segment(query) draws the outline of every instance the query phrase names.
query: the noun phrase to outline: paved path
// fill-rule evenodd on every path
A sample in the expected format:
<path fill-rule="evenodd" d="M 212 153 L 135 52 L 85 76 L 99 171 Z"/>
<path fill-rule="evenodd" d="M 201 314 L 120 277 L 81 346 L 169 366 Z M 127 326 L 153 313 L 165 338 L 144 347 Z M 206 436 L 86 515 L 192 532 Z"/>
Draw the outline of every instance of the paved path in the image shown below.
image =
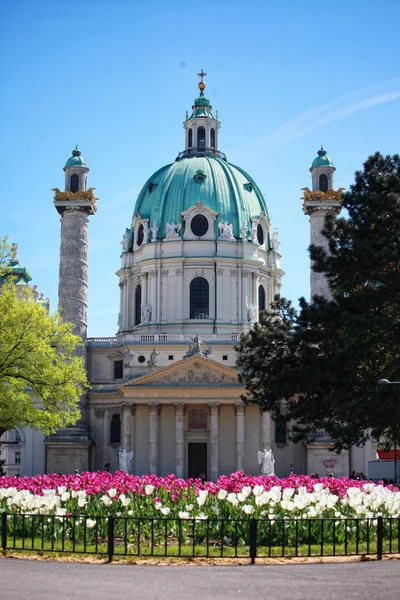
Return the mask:
<path fill-rule="evenodd" d="M 400 582 L 400 561 L 394 560 L 379 562 L 293 565 L 219 566 L 152 566 L 69 563 L 0 558 L 0 597 L 5 600 L 122 600 L 126 599 L 143 600 L 176 600 L 185 599 L 206 600 L 210 599 L 225 600 L 284 600 L 289 598 L 295 600 L 394 600 L 399 598 Z"/>

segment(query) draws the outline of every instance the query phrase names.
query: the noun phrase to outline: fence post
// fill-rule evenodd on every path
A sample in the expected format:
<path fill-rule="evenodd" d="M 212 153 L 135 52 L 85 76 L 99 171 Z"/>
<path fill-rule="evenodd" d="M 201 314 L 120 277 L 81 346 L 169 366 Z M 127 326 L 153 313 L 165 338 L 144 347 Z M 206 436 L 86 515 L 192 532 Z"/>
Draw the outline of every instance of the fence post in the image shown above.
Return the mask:
<path fill-rule="evenodd" d="M 111 562 L 113 557 L 114 551 L 114 546 L 115 524 L 115 520 L 114 516 L 109 516 L 108 519 L 108 535 L 107 544 L 108 558 L 108 562 Z"/>
<path fill-rule="evenodd" d="M 249 545 L 251 564 L 254 565 L 257 554 L 257 521 L 254 517 L 250 521 L 250 536 Z"/>
<path fill-rule="evenodd" d="M 377 518 L 377 558 L 378 560 L 382 560 L 383 548 L 383 519 L 381 516 Z"/>
<path fill-rule="evenodd" d="M 7 513 L 3 511 L 2 515 L 1 536 L 1 546 L 4 554 L 6 552 L 7 540 Z"/>

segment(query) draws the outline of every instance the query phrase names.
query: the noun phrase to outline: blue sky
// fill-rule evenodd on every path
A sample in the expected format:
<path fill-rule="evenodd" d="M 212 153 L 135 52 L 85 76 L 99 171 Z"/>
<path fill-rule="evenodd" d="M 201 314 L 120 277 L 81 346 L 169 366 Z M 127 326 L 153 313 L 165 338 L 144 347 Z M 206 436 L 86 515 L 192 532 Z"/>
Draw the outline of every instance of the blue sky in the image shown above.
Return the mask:
<path fill-rule="evenodd" d="M 387 155 L 400 151 L 400 87 L 398 25 L 400 18 L 400 3 L 395 0 L 337 0 L 329 3 L 304 0 L 229 0 L 193 2 L 157 0 L 68 0 L 16 0 L 3 4 L 0 31 L 1 76 L 0 101 L 2 175 L 0 235 L 7 234 L 19 245 L 19 259 L 32 273 L 34 282 L 51 300 L 52 310 L 57 306 L 60 220 L 52 204 L 52 187 L 64 188 L 63 165 L 77 143 L 90 167 L 88 183 L 100 198 L 97 214 L 89 221 L 89 336 L 115 335 L 120 294 L 115 273 L 120 264 L 120 239 L 131 220 L 137 195 L 151 174 L 165 164 L 171 163 L 184 147 L 183 119 L 197 94 L 197 74 L 202 67 L 207 74 L 207 94 L 222 123 L 219 142 L 229 161 L 246 169 L 266 196 L 271 221 L 279 230 L 284 278 L 282 294 L 294 301 L 309 294 L 308 221 L 301 209 L 301 188 L 311 184 L 309 167 L 322 143 L 337 168 L 335 187 L 348 187 L 367 156 L 378 150 Z"/>

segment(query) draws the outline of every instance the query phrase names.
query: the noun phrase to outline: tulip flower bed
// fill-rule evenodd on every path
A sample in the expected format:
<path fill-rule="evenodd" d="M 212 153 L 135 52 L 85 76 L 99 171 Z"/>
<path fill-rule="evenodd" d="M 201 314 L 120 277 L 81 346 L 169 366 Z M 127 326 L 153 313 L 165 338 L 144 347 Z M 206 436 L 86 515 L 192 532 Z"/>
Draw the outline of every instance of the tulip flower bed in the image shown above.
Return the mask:
<path fill-rule="evenodd" d="M 119 471 L 114 474 L 84 472 L 81 476 L 56 474 L 33 477 L 0 477 L 0 513 L 7 513 L 7 538 L 14 540 L 14 547 L 36 548 L 39 540 L 42 549 L 105 553 L 112 533 L 116 553 L 126 554 L 209 555 L 238 555 L 238 548 L 249 552 L 252 524 L 257 519 L 256 540 L 259 555 L 263 548 L 270 555 L 299 554 L 299 548 L 306 547 L 308 554 L 319 554 L 320 544 L 328 544 L 335 555 L 343 547 L 346 554 L 352 546 L 375 552 L 378 516 L 390 532 L 390 552 L 394 542 L 400 544 L 400 493 L 398 488 L 342 478 L 313 478 L 293 475 L 285 480 L 274 477 L 247 476 L 240 472 L 220 477 L 216 483 L 179 479 L 172 475 L 163 478 L 150 475 L 140 477 L 125 474 Z M 28 537 L 32 544 L 26 546 Z"/>

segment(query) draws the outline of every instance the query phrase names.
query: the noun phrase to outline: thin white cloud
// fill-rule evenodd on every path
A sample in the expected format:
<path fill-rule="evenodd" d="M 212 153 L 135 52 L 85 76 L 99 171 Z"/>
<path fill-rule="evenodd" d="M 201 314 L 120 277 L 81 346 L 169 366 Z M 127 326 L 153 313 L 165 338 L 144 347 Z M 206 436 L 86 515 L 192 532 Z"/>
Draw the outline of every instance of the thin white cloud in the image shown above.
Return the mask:
<path fill-rule="evenodd" d="M 133 187 L 125 191 L 120 192 L 116 194 L 111 198 L 109 202 L 105 202 L 102 208 L 105 213 L 111 210 L 115 211 L 115 208 L 124 205 L 128 203 L 132 203 L 132 209 L 133 211 L 133 206 L 139 193 L 137 188 Z"/>
<path fill-rule="evenodd" d="M 294 140 L 300 138 L 309 133 L 329 123 L 334 122 L 361 111 L 369 109 L 379 105 L 386 104 L 400 99 L 400 79 L 395 79 L 351 92 L 349 92 L 329 102 L 313 108 L 299 115 L 278 128 L 262 140 L 263 152 L 285 146 Z"/>

